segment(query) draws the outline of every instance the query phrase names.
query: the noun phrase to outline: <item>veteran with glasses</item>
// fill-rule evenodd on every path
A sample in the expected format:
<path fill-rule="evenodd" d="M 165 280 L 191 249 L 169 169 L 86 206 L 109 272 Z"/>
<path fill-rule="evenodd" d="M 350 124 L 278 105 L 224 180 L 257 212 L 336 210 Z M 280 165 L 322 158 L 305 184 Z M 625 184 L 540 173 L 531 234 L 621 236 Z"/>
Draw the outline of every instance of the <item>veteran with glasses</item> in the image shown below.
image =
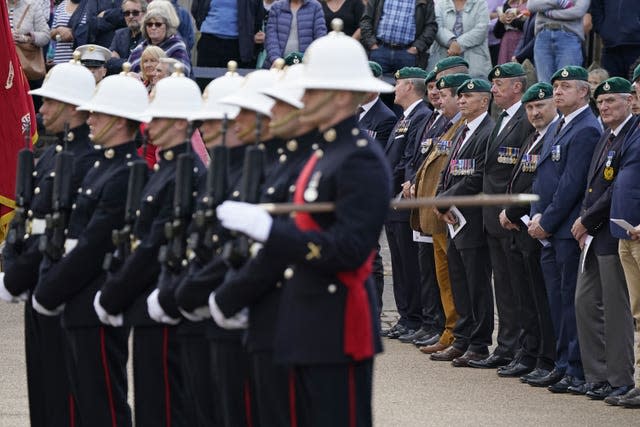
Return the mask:
<path fill-rule="evenodd" d="M 127 27 L 116 30 L 114 37 L 109 48 L 111 52 L 111 58 L 107 63 L 107 68 L 108 74 L 116 74 L 122 69 L 122 65 L 129 57 L 135 48 L 143 41 L 143 37 L 141 29 L 141 24 L 147 9 L 147 0 L 122 0 L 122 12 Z"/>

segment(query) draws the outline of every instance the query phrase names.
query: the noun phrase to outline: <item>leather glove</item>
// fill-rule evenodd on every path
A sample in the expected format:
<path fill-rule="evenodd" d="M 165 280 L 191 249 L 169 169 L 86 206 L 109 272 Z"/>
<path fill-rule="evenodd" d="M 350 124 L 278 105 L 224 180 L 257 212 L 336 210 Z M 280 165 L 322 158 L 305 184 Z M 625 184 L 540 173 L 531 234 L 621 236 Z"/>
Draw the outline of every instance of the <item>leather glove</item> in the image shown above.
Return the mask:
<path fill-rule="evenodd" d="M 226 201 L 217 207 L 216 212 L 218 218 L 224 227 L 228 229 L 241 232 L 253 239 L 260 242 L 265 242 L 269 235 L 273 221 L 272 217 L 261 207 L 249 203 L 230 201 Z"/>
<path fill-rule="evenodd" d="M 21 294 L 16 296 L 10 293 L 7 289 L 4 283 L 4 277 L 5 273 L 0 271 L 0 300 L 10 303 L 16 303 L 24 301 L 27 301 L 28 297 L 28 291 L 26 291 Z"/>
<path fill-rule="evenodd" d="M 121 313 L 117 315 L 111 315 L 104 309 L 100 303 L 101 291 L 98 291 L 95 296 L 93 301 L 94 309 L 99 319 L 102 323 L 106 325 L 115 327 L 119 327 L 123 325 L 123 314 Z"/>
<path fill-rule="evenodd" d="M 34 310 L 40 314 L 46 316 L 56 316 L 61 314 L 64 310 L 64 304 L 61 305 L 52 310 L 47 309 L 38 302 L 34 294 L 32 297 L 32 305 Z"/>
<path fill-rule="evenodd" d="M 248 308 L 244 308 L 232 316 L 228 318 L 222 313 L 215 300 L 215 292 L 212 292 L 209 297 L 209 308 L 211 315 L 216 323 L 221 327 L 225 329 L 246 329 L 248 326 Z"/>
<path fill-rule="evenodd" d="M 158 295 L 160 290 L 157 287 L 147 298 L 147 307 L 148 313 L 151 318 L 157 322 L 171 325 L 175 325 L 179 323 L 181 319 L 176 319 L 171 317 L 166 314 L 159 301 Z"/>

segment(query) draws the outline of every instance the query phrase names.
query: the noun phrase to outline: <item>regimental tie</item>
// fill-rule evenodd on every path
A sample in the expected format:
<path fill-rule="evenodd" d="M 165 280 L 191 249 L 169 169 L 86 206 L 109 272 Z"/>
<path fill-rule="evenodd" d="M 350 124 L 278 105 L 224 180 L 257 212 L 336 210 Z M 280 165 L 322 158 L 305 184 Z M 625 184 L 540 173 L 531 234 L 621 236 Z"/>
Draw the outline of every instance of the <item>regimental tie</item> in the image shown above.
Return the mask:
<path fill-rule="evenodd" d="M 509 115 L 506 110 L 503 110 L 501 114 L 500 114 L 492 132 L 491 137 L 489 141 L 491 141 L 495 140 L 495 139 L 499 133 L 502 125 L 503 120 Z"/>

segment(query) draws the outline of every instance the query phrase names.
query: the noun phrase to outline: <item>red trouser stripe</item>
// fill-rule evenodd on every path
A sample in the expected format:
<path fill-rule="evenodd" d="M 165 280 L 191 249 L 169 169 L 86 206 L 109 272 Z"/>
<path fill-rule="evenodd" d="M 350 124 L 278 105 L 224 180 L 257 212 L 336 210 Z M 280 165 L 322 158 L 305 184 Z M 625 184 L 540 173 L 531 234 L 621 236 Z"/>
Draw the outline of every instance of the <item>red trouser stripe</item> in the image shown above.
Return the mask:
<path fill-rule="evenodd" d="M 71 393 L 68 395 L 69 403 L 69 411 L 70 423 L 70 427 L 75 427 L 75 414 L 74 399 L 72 394 Z"/>
<path fill-rule="evenodd" d="M 105 379 L 105 383 L 108 401 L 109 408 L 111 415 L 111 421 L 112 427 L 117 427 L 116 413 L 115 408 L 114 402 L 111 382 L 109 368 L 107 358 L 105 340 L 105 331 L 103 326 L 99 327 L 100 337 L 101 356 L 102 360 L 103 368 Z"/>
<path fill-rule="evenodd" d="M 289 401 L 290 419 L 290 423 L 291 427 L 297 427 L 298 423 L 297 421 L 296 404 L 296 397 L 295 392 L 296 394 L 295 379 L 295 371 L 292 367 L 289 372 Z"/>
<path fill-rule="evenodd" d="M 168 327 L 164 326 L 163 329 L 162 356 L 163 371 L 165 387 L 165 408 L 166 426 L 169 427 L 171 426 L 171 397 L 169 377 L 168 356 Z"/>
<path fill-rule="evenodd" d="M 348 372 L 348 383 L 349 405 L 349 427 L 356 427 L 356 393 L 355 380 L 354 365 L 349 363 Z"/>
<path fill-rule="evenodd" d="M 244 395 L 245 411 L 246 415 L 247 427 L 252 427 L 253 425 L 251 405 L 251 397 L 250 384 L 248 379 L 244 381 L 244 388 L 243 386 Z"/>

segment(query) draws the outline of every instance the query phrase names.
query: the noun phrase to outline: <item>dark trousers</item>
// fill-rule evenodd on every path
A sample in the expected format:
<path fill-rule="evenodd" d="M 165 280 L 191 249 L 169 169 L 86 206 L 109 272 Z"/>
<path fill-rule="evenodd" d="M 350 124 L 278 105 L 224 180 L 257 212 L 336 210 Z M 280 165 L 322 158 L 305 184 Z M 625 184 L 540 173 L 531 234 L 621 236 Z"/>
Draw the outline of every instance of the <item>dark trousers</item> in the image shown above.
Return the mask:
<path fill-rule="evenodd" d="M 184 381 L 181 369 L 180 348 L 175 327 L 160 325 L 156 326 L 138 326 L 133 329 L 133 363 L 135 402 L 135 427 L 168 427 L 187 426 L 187 403 L 185 402 Z"/>
<path fill-rule="evenodd" d="M 24 318 L 25 322 L 25 348 L 30 420 L 30 425 L 34 427 L 59 426 L 72 426 L 71 420 L 75 415 L 73 398 L 66 371 L 64 368 L 66 364 L 64 337 L 59 316 L 51 317 L 39 315 L 32 307 L 29 299 L 25 304 Z"/>
<path fill-rule="evenodd" d="M 249 358 L 252 382 L 253 382 L 255 415 L 256 426 L 267 427 L 287 426 L 291 425 L 290 414 L 290 369 L 282 365 L 275 364 L 273 360 L 273 353 L 270 351 L 257 351 L 249 354 Z"/>
<path fill-rule="evenodd" d="M 422 321 L 421 328 L 432 333 L 442 333 L 444 326 L 444 313 L 440 296 L 440 292 L 435 273 L 434 248 L 432 243 L 418 243 L 418 255 L 420 275 L 420 294 L 422 310 Z"/>
<path fill-rule="evenodd" d="M 574 300 L 576 287 L 577 273 L 579 265 L 580 250 L 576 241 L 572 239 L 558 239 L 550 238 L 551 244 L 541 249 L 541 262 L 552 321 L 556 338 L 556 369 L 565 370 L 567 374 L 583 379 L 583 374 L 577 332 Z"/>
<path fill-rule="evenodd" d="M 521 257 L 511 253 L 511 239 L 507 237 L 498 237 L 487 234 L 487 241 L 493 274 L 493 281 L 496 305 L 498 313 L 498 323 L 497 346 L 494 350 L 495 354 L 508 358 L 513 358 L 518 349 L 521 330 L 519 301 L 516 297 L 517 290 L 515 288 L 522 279 L 523 270 Z"/>
<path fill-rule="evenodd" d="M 491 343 L 494 323 L 493 296 L 490 280 L 491 270 L 487 246 L 477 248 L 461 249 L 457 248 L 454 241 L 450 239 L 447 253 L 449 265 L 449 273 L 454 301 L 459 317 L 453 332 L 455 339 L 453 346 L 462 351 L 469 350 L 477 353 L 486 354 Z"/>
<path fill-rule="evenodd" d="M 77 416 L 82 426 L 102 426 L 107 427 L 132 426 L 131 411 L 127 401 L 127 374 L 126 367 L 128 355 L 128 345 L 129 327 L 116 328 L 101 326 L 75 329 L 65 329 L 66 342 L 68 347 L 67 366 L 69 377 L 76 403 Z"/>
<path fill-rule="evenodd" d="M 422 322 L 422 310 L 420 296 L 420 276 L 418 258 L 418 248 L 417 243 L 413 241 L 412 231 L 407 222 L 389 222 L 385 224 L 385 229 L 390 251 L 392 265 L 394 298 L 400 315 L 399 323 L 410 329 L 418 329 Z"/>
<path fill-rule="evenodd" d="M 384 290 L 384 270 L 382 258 L 380 254 L 380 247 L 379 242 L 376 247 L 376 253 L 373 261 L 372 270 L 372 276 L 375 284 L 376 290 L 376 294 L 378 306 L 378 314 L 380 315 L 382 311 L 383 303 L 382 297 Z"/>
<path fill-rule="evenodd" d="M 210 342 L 211 364 L 211 371 L 216 389 L 222 391 L 216 397 L 216 406 L 220 408 L 223 421 L 222 426 L 229 427 L 243 427 L 251 424 L 252 416 L 251 407 L 252 403 L 250 382 L 248 372 L 248 356 L 241 343 L 233 340 L 216 340 Z"/>
<path fill-rule="evenodd" d="M 291 411 L 296 418 L 298 427 L 324 427 L 328 426 L 337 427 L 367 427 L 372 425 L 371 401 L 373 360 L 369 360 L 353 363 L 306 366 L 297 366 L 293 368 L 295 396 Z"/>
<path fill-rule="evenodd" d="M 216 406 L 217 397 L 221 392 L 216 389 L 211 375 L 209 375 L 211 362 L 209 342 L 203 334 L 179 334 L 182 367 L 187 401 L 191 403 L 192 413 L 188 414 L 191 425 L 200 427 L 217 426 L 222 425 L 220 408 Z"/>
<path fill-rule="evenodd" d="M 541 245 L 538 241 L 530 238 L 525 227 L 515 234 L 514 238 L 515 250 L 514 254 L 519 254 L 523 262 L 524 272 L 520 279 L 520 285 L 515 289 L 519 289 L 520 312 L 519 316 L 522 328 L 521 349 L 519 357 L 522 363 L 539 368 L 549 370 L 553 368 L 556 355 L 556 343 L 540 260 Z"/>
<path fill-rule="evenodd" d="M 208 33 L 202 33 L 197 45 L 197 65 L 200 67 L 221 67 L 226 68 L 228 61 L 233 60 L 237 62 L 240 68 L 255 68 L 255 64 L 244 63 L 240 61 L 239 43 L 238 39 L 228 39 L 220 38 Z"/>
<path fill-rule="evenodd" d="M 624 45 L 626 46 L 608 47 L 604 47 L 602 51 L 602 67 L 608 71 L 611 77 L 616 76 L 622 77 L 629 80 L 632 76 L 634 63 L 640 56 L 640 45 Z"/>

